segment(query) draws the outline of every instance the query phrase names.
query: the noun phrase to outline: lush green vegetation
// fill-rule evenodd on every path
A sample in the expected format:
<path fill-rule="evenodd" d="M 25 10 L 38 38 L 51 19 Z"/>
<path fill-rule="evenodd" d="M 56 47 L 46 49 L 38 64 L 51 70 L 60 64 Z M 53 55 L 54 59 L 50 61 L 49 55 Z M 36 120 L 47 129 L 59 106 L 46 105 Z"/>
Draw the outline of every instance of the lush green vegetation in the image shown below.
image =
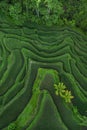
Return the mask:
<path fill-rule="evenodd" d="M 83 130 L 87 129 L 87 69 L 87 37 L 81 33 L 72 29 L 68 27 L 46 27 L 33 24 L 34 23 L 21 27 L 13 26 L 9 26 L 9 24 L 2 22 L 4 23 L 0 23 L 0 130 L 38 130 L 38 128 L 41 130 Z"/>
<path fill-rule="evenodd" d="M 87 28 L 87 0 L 1 0 L 0 3 L 0 15 L 4 16 L 5 18 L 5 15 L 10 22 L 11 23 L 13 23 L 17 25 L 24 25 L 22 24 L 26 21 L 36 22 L 34 23 L 43 24 L 49 26 L 55 25 L 62 26 L 68 26 L 77 27 L 84 31 L 86 34 Z"/>
<path fill-rule="evenodd" d="M 87 0 L 24 0 L 1 0 L 0 3 L 0 130 L 87 130 L 87 67 L 87 37 L 82 33 L 76 30 L 77 28 L 87 34 Z"/>
<path fill-rule="evenodd" d="M 71 93 L 71 91 L 67 90 L 65 85 L 62 83 L 57 84 L 59 85 L 55 84 L 54 83 L 55 93 L 57 95 L 58 97 L 58 95 L 66 101 L 64 102 L 71 103 L 71 99 L 73 99 L 74 98 Z"/>

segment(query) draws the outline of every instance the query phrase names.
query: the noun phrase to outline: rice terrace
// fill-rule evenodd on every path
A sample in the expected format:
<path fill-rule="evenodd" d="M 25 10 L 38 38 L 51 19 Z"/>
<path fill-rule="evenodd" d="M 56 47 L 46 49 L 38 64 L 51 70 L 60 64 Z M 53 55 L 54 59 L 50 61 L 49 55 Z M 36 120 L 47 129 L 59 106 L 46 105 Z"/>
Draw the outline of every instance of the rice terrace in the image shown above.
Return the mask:
<path fill-rule="evenodd" d="M 67 3 L 63 0 L 14 0 L 1 0 L 0 3 L 0 130 L 87 130 L 87 7 L 87 0 L 76 0 L 73 3 L 72 0 L 66 0 Z"/>

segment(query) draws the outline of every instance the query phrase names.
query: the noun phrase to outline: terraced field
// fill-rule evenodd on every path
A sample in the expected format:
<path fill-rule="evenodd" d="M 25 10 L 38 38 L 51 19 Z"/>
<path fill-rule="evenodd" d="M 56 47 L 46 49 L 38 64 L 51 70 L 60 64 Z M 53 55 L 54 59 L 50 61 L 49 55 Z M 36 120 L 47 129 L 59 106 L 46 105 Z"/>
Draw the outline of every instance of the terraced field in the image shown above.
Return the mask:
<path fill-rule="evenodd" d="M 87 130 L 87 37 L 69 28 L 48 28 L 31 25 L 20 28 L 16 27 L 11 27 L 5 24 L 1 25 L 0 23 L 0 130 Z M 60 97 L 55 95 L 54 84 L 58 84 L 59 82 L 63 82 L 67 87 L 67 89 L 71 91 L 74 98 L 71 103 L 67 103 Z"/>

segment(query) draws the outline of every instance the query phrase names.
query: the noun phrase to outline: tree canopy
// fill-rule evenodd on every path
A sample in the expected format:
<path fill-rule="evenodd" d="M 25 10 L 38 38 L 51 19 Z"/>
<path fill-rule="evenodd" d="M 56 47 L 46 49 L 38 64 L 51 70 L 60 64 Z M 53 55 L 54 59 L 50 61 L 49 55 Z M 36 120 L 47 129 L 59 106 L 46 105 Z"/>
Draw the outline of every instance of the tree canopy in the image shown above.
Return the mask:
<path fill-rule="evenodd" d="M 87 30 L 87 0 L 73 0 L 75 1 L 69 0 L 1 0 L 0 3 L 0 15 L 2 15 L 6 17 L 8 19 L 14 24 L 19 25 L 24 25 L 22 24 L 26 21 L 34 22 L 39 24 L 43 24 L 49 26 L 57 25 L 62 26 L 70 26 L 77 27 L 84 31 L 85 33 Z"/>

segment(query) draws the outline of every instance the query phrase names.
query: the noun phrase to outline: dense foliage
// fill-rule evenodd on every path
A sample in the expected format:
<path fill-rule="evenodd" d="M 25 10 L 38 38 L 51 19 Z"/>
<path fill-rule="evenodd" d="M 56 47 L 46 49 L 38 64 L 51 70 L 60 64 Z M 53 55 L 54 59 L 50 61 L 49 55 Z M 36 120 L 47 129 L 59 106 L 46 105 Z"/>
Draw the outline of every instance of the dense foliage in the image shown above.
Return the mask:
<path fill-rule="evenodd" d="M 1 0 L 0 5 L 0 15 L 5 16 L 13 23 L 17 25 L 22 25 L 25 21 L 29 21 L 34 22 L 39 24 L 43 24 L 49 26 L 55 25 L 64 26 L 66 25 L 80 28 L 81 29 L 85 32 L 87 31 L 87 0 L 73 0 L 75 1 L 69 0 Z"/>

